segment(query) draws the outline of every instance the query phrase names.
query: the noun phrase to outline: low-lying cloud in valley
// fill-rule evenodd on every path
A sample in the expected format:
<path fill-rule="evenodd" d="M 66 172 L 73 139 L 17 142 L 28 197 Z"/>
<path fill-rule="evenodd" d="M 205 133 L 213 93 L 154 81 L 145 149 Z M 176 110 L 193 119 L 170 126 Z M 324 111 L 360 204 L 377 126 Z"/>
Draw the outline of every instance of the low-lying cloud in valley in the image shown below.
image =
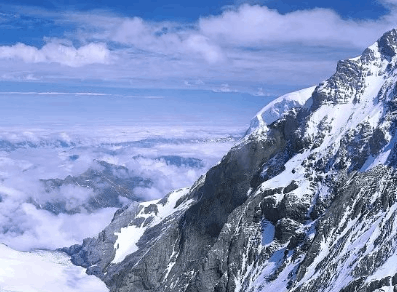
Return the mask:
<path fill-rule="evenodd" d="M 173 132 L 165 128 L 149 128 L 143 129 L 133 128 L 85 129 L 77 131 L 53 131 L 38 129 L 3 129 L 0 140 L 0 242 L 22 251 L 38 248 L 53 249 L 78 243 L 87 237 L 95 235 L 108 224 L 117 208 L 136 200 L 152 200 L 162 197 L 171 190 L 191 185 L 196 179 L 217 162 L 241 135 L 241 131 L 224 128 L 201 129 L 193 128 L 174 128 Z"/>

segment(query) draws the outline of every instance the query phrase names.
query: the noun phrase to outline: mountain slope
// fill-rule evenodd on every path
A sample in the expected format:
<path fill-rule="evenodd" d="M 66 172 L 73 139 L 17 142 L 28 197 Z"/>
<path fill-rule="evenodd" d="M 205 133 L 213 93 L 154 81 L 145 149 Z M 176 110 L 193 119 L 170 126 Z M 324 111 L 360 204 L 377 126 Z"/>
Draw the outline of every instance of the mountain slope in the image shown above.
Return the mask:
<path fill-rule="evenodd" d="M 120 261 L 114 261 L 116 232 L 85 241 L 82 246 L 68 249 L 76 264 L 82 265 L 105 281 L 111 291 L 301 291 L 391 291 L 397 291 L 397 212 L 396 195 L 397 138 L 396 134 L 397 110 L 397 30 L 392 30 L 384 35 L 359 57 L 339 62 L 335 74 L 316 87 L 278 99 L 254 118 L 246 137 L 188 191 L 183 193 L 168 217 L 149 226 L 143 232 L 131 254 Z M 102 246 L 100 242 L 111 242 L 102 254 L 111 255 L 94 259 L 90 256 Z M 123 227 L 137 225 L 138 216 L 134 213 L 124 218 Z M 122 212 L 115 215 L 115 220 L 121 216 Z"/>

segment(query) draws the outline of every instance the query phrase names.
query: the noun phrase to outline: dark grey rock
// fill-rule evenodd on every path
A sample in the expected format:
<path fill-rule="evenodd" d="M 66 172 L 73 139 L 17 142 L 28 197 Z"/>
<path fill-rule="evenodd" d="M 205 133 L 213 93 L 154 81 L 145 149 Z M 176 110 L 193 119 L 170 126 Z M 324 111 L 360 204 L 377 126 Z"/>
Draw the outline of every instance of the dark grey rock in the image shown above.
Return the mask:
<path fill-rule="evenodd" d="M 158 292 L 269 291 L 275 287 L 292 292 L 331 291 L 339 292 L 374 291 L 385 286 L 392 287 L 397 285 L 397 269 L 387 276 L 370 279 L 397 251 L 397 169 L 397 146 L 393 144 L 397 126 L 394 99 L 395 84 L 385 84 L 373 100 L 375 104 L 379 102 L 383 112 L 378 126 L 364 119 L 354 124 L 354 128 L 340 130 L 338 143 L 323 145 L 332 130 L 332 121 L 326 116 L 320 121 L 311 121 L 321 106 L 350 103 L 355 106 L 363 102 L 363 94 L 366 88 L 365 77 L 375 73 L 392 76 L 397 35 L 395 29 L 378 40 L 381 56 L 379 61 L 372 49 L 367 49 L 360 58 L 339 62 L 335 74 L 316 88 L 311 98 L 313 102 L 310 108 L 292 109 L 280 119 L 269 125 L 267 133 L 259 135 L 253 132 L 227 153 L 220 163 L 212 168 L 192 186 L 189 192 L 177 201 L 176 207 L 189 203 L 188 207 L 180 209 L 155 225 L 151 225 L 161 206 L 166 204 L 169 197 L 146 207 L 137 205 L 122 209 L 116 213 L 112 222 L 97 238 L 84 240 L 83 244 L 65 249 L 72 257 L 74 263 L 88 268 L 88 272 L 101 278 L 112 292 L 143 291 Z M 130 224 L 148 227 L 137 243 L 138 249 L 119 263 L 111 263 L 114 256 L 115 232 Z M 375 156 L 386 149 L 390 153 L 387 161 L 378 167 L 368 168 Z M 274 239 L 263 243 L 264 233 L 274 226 Z M 371 66 L 379 69 L 381 61 L 391 62 L 384 72 L 371 71 Z M 300 159 L 288 170 L 286 164 L 292 158 Z M 149 216 L 137 216 L 142 211 Z"/>

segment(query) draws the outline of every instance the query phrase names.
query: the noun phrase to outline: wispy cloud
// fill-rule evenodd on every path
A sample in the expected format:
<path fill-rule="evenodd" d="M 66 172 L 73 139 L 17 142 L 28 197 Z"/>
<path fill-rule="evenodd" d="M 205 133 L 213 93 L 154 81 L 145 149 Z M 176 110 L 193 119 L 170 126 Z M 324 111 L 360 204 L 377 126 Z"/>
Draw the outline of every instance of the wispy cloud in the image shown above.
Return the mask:
<path fill-rule="evenodd" d="M 238 90 L 234 89 L 229 86 L 229 84 L 224 83 L 226 84 L 221 84 L 221 86 L 217 88 L 214 88 L 213 91 L 216 92 L 221 92 L 225 93 L 238 92 Z"/>
<path fill-rule="evenodd" d="M 263 88 L 260 87 L 253 95 L 256 96 L 271 96 L 274 95 L 267 92 L 265 92 Z"/>
<path fill-rule="evenodd" d="M 373 21 L 346 20 L 342 18 L 332 10 L 316 8 L 317 9 L 296 11 L 286 14 L 282 14 L 275 10 L 271 10 L 265 6 L 253 6 L 245 4 L 235 9 L 230 9 L 225 11 L 220 15 L 200 19 L 199 24 L 200 31 L 205 35 L 212 39 L 218 39 L 226 45 L 254 47 L 262 47 L 273 46 L 283 44 L 298 44 L 308 46 L 314 46 L 319 45 L 333 47 L 354 47 L 363 48 L 378 38 L 381 34 L 395 25 L 396 15 L 392 14 L 386 16 L 381 19 Z"/>
<path fill-rule="evenodd" d="M 28 96 L 34 97 L 35 96 L 88 96 L 96 96 L 100 97 L 104 96 L 122 98 L 126 98 L 147 99 L 163 99 L 167 97 L 160 95 L 138 95 L 116 94 L 112 93 L 92 92 L 59 92 L 55 91 L 51 92 L 43 92 L 21 91 L 0 91 L 0 96 L 11 96 L 15 95 Z"/>
<path fill-rule="evenodd" d="M 32 73 L 26 72 L 21 71 L 23 72 L 8 72 L 4 73 L 0 76 L 0 80 L 5 81 L 38 81 L 42 78 Z"/>
<path fill-rule="evenodd" d="M 57 12 L 28 7 L 18 7 L 18 13 L 37 19 L 44 19 L 64 29 L 57 39 L 43 35 L 46 44 L 41 47 L 25 44 L 18 44 L 0 47 L 0 66 L 9 70 L 12 59 L 14 78 L 19 79 L 18 72 L 32 71 L 32 64 L 34 69 L 30 76 L 40 76 L 40 80 L 98 80 L 128 84 L 133 87 L 148 87 L 155 83 L 158 88 L 195 88 L 211 90 L 218 88 L 222 89 L 222 84 L 229 84 L 241 91 L 257 94 L 257 88 L 262 87 L 266 91 L 272 91 L 287 84 L 300 87 L 317 83 L 331 74 L 334 69 L 336 60 L 342 58 L 353 57 L 377 39 L 381 34 L 395 26 L 397 15 L 396 2 L 392 0 L 381 0 L 382 5 L 389 8 L 389 13 L 375 20 L 355 20 L 343 18 L 332 10 L 320 8 L 296 11 L 284 14 L 266 7 L 266 2 L 251 2 L 226 8 L 221 14 L 203 17 L 192 23 L 184 23 L 172 21 L 153 22 L 137 17 L 125 17 L 106 11 L 78 12 L 73 11 Z M 86 65 L 96 65 L 95 70 L 89 69 Z M 11 73 L 0 70 L 0 76 Z M 190 80 L 201 80 L 201 84 Z M 16 7 L 8 6 L 10 11 Z M 25 80 L 22 74 L 21 80 Z"/>
<path fill-rule="evenodd" d="M 83 96 L 81 95 L 88 96 L 103 96 L 112 95 L 110 94 L 105 93 L 87 92 L 25 92 L 21 91 L 7 92 L 1 92 L 0 90 L 0 95 L 27 95 L 31 96 L 38 95 L 70 95 Z"/>
<path fill-rule="evenodd" d="M 140 97 L 148 99 L 163 99 L 166 97 L 162 96 L 138 96 Z"/>
<path fill-rule="evenodd" d="M 397 5 L 397 1 L 395 0 L 378 0 L 378 2 L 391 9 L 395 9 Z"/>

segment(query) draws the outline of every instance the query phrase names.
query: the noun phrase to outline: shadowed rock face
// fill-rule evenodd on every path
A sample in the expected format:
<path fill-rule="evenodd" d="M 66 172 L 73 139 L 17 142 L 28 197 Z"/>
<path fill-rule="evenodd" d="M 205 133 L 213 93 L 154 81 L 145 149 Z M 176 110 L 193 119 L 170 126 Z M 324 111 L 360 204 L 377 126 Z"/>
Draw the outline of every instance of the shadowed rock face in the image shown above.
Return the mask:
<path fill-rule="evenodd" d="M 177 291 L 186 287 L 187 291 L 201 291 L 203 285 L 210 287 L 216 285 L 220 275 L 207 275 L 204 279 L 198 278 L 193 282 L 190 274 L 199 272 L 205 262 L 203 255 L 207 254 L 218 239 L 230 213 L 247 200 L 247 194 L 250 187 L 250 181 L 264 159 L 269 159 L 282 146 L 283 142 L 279 137 L 268 142 L 249 141 L 244 147 L 234 149 L 225 156 L 221 163 L 213 168 L 208 172 L 204 181 L 188 194 L 187 199 L 191 198 L 196 202 L 177 220 L 171 223 L 166 234 L 161 234 L 161 239 L 155 244 L 151 248 L 142 260 L 134 265 L 123 263 L 119 273 L 108 280 L 112 288 L 116 291 L 139 291 L 143 289 L 166 289 Z M 167 278 L 172 279 L 178 278 L 176 283 L 164 281 L 164 273 L 171 260 L 164 255 L 172 255 L 173 253 L 178 255 L 174 257 L 173 267 Z M 158 267 L 155 269 L 149 269 L 145 267 Z"/>
<path fill-rule="evenodd" d="M 168 292 L 289 291 L 299 292 L 320 291 L 383 291 L 379 289 L 397 290 L 397 185 L 396 102 L 397 96 L 395 71 L 397 40 L 394 29 L 364 52 L 361 57 L 339 63 L 335 74 L 316 88 L 304 106 L 291 109 L 272 124 L 250 130 L 248 135 L 188 190 L 175 192 L 156 202 L 138 204 L 119 210 L 110 225 L 96 238 L 84 240 L 83 244 L 65 249 L 71 255 L 74 263 L 88 268 L 87 272 L 100 277 L 113 292 L 137 291 Z M 120 234 L 129 227 L 142 233 L 136 240 L 119 244 L 134 247 L 133 251 L 120 260 L 115 261 L 122 247 L 117 246 Z"/>

